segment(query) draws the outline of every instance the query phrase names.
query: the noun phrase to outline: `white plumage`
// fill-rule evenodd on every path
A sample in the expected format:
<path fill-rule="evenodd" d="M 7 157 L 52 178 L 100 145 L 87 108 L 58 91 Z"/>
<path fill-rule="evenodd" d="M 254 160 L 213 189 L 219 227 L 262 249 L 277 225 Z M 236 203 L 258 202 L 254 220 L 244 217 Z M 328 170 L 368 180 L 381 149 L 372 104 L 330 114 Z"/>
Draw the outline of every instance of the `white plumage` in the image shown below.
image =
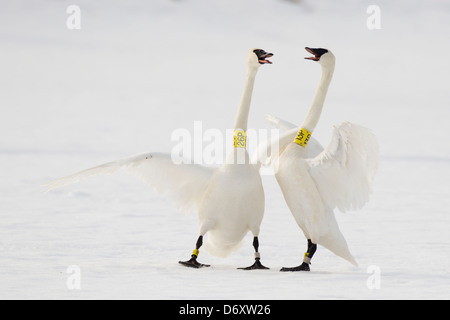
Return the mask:
<path fill-rule="evenodd" d="M 371 131 L 361 126 L 348 122 L 343 122 L 333 127 L 333 135 L 330 143 L 326 149 L 316 157 L 311 159 L 307 159 L 311 176 L 315 182 L 324 202 L 332 209 L 337 208 L 342 212 L 360 209 L 367 203 L 372 192 L 372 186 L 378 163 L 378 147 L 376 138 Z"/>
<path fill-rule="evenodd" d="M 46 192 L 52 189 L 62 187 L 79 181 L 94 175 L 103 174 L 112 174 L 122 169 L 124 169 L 144 181 L 158 193 L 170 196 L 179 210 L 187 212 L 198 212 L 200 204 L 213 175 L 215 169 L 196 164 L 174 164 L 169 154 L 155 153 L 143 153 L 130 157 L 110 162 L 61 178 L 49 182 L 43 185 Z"/>
<path fill-rule="evenodd" d="M 242 240 L 249 230 L 255 237 L 253 244 L 255 251 L 255 264 L 248 269 L 265 269 L 259 261 L 258 243 L 257 239 L 264 213 L 264 193 L 261 178 L 257 167 L 250 163 L 248 154 L 245 148 L 233 148 L 228 156 L 225 164 L 219 168 L 211 168 L 189 162 L 175 164 L 169 154 L 153 153 L 146 153 L 107 163 L 50 182 L 44 185 L 46 191 L 67 185 L 96 174 L 111 174 L 123 169 L 143 180 L 160 193 L 169 195 L 180 209 L 186 211 L 194 211 L 198 213 L 200 228 L 200 235 L 190 261 L 180 262 L 184 265 L 196 268 L 206 266 L 197 262 L 198 250 L 203 245 L 203 236 L 208 232 L 208 238 L 205 247 L 209 253 L 216 256 L 225 257 L 240 247 Z M 272 62 L 266 59 L 274 55 L 259 49 L 252 49 L 247 56 L 247 72 L 244 89 L 235 122 L 235 130 L 246 131 L 252 93 L 257 70 L 261 65 Z"/>
<path fill-rule="evenodd" d="M 378 145 L 375 137 L 368 129 L 349 122 L 342 122 L 334 127 L 331 141 L 325 149 L 311 136 L 307 142 L 306 146 L 293 142 L 300 128 L 291 123 L 268 115 L 266 119 L 283 131 L 277 141 L 273 141 L 268 144 L 259 146 L 260 149 L 268 149 L 276 177 L 286 202 L 297 223 L 308 240 L 308 250 L 301 266 L 290 268 L 283 268 L 282 271 L 309 271 L 309 263 L 316 250 L 316 244 L 320 244 L 339 256 L 356 265 L 356 261 L 349 251 L 347 243 L 339 228 L 335 218 L 333 210 L 337 208 L 342 212 L 359 209 L 367 202 L 372 191 L 371 187 L 378 164 Z M 311 134 L 319 120 L 328 88 L 334 71 L 335 57 L 328 49 L 306 49 L 315 55 L 311 60 L 319 61 L 322 67 L 322 76 L 312 104 L 306 117 L 301 127 Z M 274 152 L 273 145 L 279 145 L 278 153 Z M 258 153 L 264 153 L 259 149 Z"/>
<path fill-rule="evenodd" d="M 336 208 L 343 212 L 361 209 L 369 200 L 372 190 L 372 185 L 378 165 L 379 149 L 376 137 L 369 129 L 350 122 L 346 121 L 333 126 L 331 141 L 325 150 L 314 137 L 311 137 L 306 147 L 303 157 L 308 163 L 310 172 L 325 203 L 332 209 Z M 276 142 L 279 147 L 279 154 L 268 154 L 269 160 L 265 164 L 273 163 L 276 167 L 279 163 L 277 159 L 289 143 L 293 141 L 298 131 L 298 126 L 268 114 L 265 119 L 280 129 L 281 133 Z M 264 142 L 258 147 L 260 154 L 266 151 L 268 142 Z"/>
<path fill-rule="evenodd" d="M 310 145 L 311 139 L 304 152 L 299 146 L 292 142 L 280 146 L 281 155 L 274 158 L 275 175 L 288 205 L 297 223 L 303 231 L 306 237 L 314 243 L 322 245 L 337 255 L 356 265 L 355 261 L 348 248 L 345 239 L 340 231 L 333 212 L 335 208 L 343 212 L 362 208 L 368 202 L 372 189 L 372 184 L 377 166 L 378 150 L 375 136 L 367 129 L 348 122 L 344 122 L 335 126 L 330 144 L 316 156 L 309 156 L 307 151 Z M 283 135 L 293 139 L 295 135 L 290 129 Z M 314 154 L 318 150 L 316 145 L 315 152 L 308 152 Z"/>

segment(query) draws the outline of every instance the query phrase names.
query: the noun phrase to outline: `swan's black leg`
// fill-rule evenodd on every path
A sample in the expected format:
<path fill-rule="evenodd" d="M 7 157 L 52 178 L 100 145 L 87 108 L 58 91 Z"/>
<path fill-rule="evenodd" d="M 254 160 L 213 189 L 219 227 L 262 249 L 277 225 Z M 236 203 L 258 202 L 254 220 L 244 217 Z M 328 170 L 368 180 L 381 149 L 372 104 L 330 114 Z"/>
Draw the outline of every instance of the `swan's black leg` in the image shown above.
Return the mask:
<path fill-rule="evenodd" d="M 237 269 L 246 270 L 267 269 L 269 269 L 261 264 L 260 259 L 260 254 L 258 250 L 259 246 L 259 241 L 257 236 L 255 236 L 253 242 L 253 246 L 255 250 L 255 263 L 252 265 L 248 267 L 244 268 L 239 268 Z"/>
<path fill-rule="evenodd" d="M 197 258 L 199 254 L 199 248 L 202 246 L 203 242 L 203 237 L 201 234 L 198 239 L 196 244 L 196 248 L 193 252 L 191 256 L 191 259 L 187 261 L 179 261 L 179 263 L 187 267 L 198 268 L 206 267 L 210 267 L 210 265 L 202 264 L 197 261 Z"/>
<path fill-rule="evenodd" d="M 309 239 L 308 238 L 307 251 L 304 256 L 303 263 L 297 267 L 293 267 L 289 268 L 283 267 L 280 271 L 286 272 L 287 271 L 310 271 L 310 269 L 309 265 L 312 258 L 317 249 L 317 244 L 311 243 L 313 242 Z"/>

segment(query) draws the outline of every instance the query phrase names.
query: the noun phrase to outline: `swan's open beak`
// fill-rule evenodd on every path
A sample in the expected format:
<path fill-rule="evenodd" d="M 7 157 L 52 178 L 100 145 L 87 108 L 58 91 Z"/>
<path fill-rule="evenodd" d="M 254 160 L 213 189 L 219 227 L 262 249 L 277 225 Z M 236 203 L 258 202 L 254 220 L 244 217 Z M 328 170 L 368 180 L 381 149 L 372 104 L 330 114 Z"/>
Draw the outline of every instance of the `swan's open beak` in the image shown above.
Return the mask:
<path fill-rule="evenodd" d="M 255 49 L 254 52 L 257 56 L 258 58 L 258 62 L 261 64 L 272 64 L 272 62 L 266 58 L 269 58 L 273 56 L 273 53 L 268 53 L 265 51 L 261 49 Z"/>
<path fill-rule="evenodd" d="M 272 53 L 268 53 L 265 56 L 259 57 L 258 56 L 259 60 L 258 60 L 260 64 L 264 64 L 269 63 L 267 64 L 272 64 L 271 60 L 266 59 L 272 57 L 273 55 Z"/>
<path fill-rule="evenodd" d="M 328 50 L 327 49 L 319 48 L 313 48 L 305 47 L 305 50 L 315 56 L 313 57 L 305 57 L 305 59 L 316 61 L 319 61 L 322 55 L 328 52 Z"/>

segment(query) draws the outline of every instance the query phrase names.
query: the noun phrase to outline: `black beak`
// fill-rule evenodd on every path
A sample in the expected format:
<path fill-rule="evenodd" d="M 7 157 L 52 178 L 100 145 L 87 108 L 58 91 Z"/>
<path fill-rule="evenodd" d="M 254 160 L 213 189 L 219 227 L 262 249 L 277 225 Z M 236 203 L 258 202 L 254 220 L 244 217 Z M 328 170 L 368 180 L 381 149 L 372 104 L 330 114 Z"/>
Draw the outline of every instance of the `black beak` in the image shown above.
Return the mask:
<path fill-rule="evenodd" d="M 313 57 L 305 57 L 305 59 L 316 61 L 319 61 L 322 55 L 328 52 L 328 50 L 327 49 L 319 48 L 313 48 L 305 47 L 305 50 L 313 55 Z"/>
<path fill-rule="evenodd" d="M 254 52 L 257 55 L 259 63 L 262 64 L 267 64 L 265 63 L 272 64 L 272 62 L 267 59 L 273 56 L 273 53 L 269 53 L 261 49 L 255 49 Z"/>

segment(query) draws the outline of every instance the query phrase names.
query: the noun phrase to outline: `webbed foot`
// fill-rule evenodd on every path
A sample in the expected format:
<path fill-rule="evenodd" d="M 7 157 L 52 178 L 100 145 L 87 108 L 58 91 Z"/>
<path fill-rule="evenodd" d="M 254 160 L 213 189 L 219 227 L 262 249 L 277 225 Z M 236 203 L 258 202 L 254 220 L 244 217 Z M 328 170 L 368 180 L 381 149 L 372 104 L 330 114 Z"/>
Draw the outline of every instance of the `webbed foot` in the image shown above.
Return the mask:
<path fill-rule="evenodd" d="M 299 266 L 295 267 L 284 267 L 279 271 L 284 272 L 288 272 L 305 271 L 310 271 L 310 269 L 309 264 L 308 264 L 304 262 Z"/>
<path fill-rule="evenodd" d="M 252 265 L 248 267 L 243 268 L 239 268 L 237 269 L 244 270 L 261 270 L 270 269 L 261 264 L 260 259 L 255 259 L 255 263 Z"/>
<path fill-rule="evenodd" d="M 180 264 L 187 267 L 196 268 L 210 267 L 210 265 L 204 264 L 202 264 L 198 262 L 196 257 L 193 256 L 190 260 L 186 261 L 179 261 Z"/>

